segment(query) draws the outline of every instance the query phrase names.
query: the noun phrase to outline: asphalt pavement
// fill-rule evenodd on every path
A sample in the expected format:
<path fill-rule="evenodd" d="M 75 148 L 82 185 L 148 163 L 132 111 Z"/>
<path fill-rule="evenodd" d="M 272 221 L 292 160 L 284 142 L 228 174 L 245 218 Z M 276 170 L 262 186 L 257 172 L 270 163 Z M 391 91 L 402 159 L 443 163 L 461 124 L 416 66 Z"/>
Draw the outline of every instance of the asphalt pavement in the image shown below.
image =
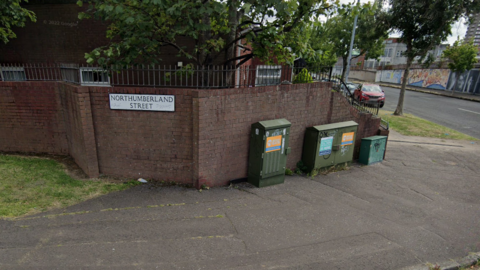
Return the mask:
<path fill-rule="evenodd" d="M 0 269 L 190 269 L 421 269 L 427 262 L 444 264 L 480 250 L 480 147 L 479 143 L 403 136 L 392 131 L 389 139 L 386 160 L 371 166 L 353 165 L 347 170 L 314 177 L 300 176 L 288 176 L 284 184 L 259 189 L 245 183 L 234 186 L 200 191 L 181 187 L 163 187 L 147 184 L 87 201 L 68 208 L 13 220 L 0 220 Z"/>
<path fill-rule="evenodd" d="M 404 113 L 408 113 L 458 131 L 476 138 L 480 140 L 480 102 L 480 96 L 477 96 L 469 94 L 455 93 L 454 98 L 451 97 L 451 92 L 447 91 L 422 88 L 409 88 L 410 90 L 405 92 Z M 400 89 L 382 83 L 382 87 L 386 95 L 386 102 L 384 110 L 395 111 L 398 101 Z"/>

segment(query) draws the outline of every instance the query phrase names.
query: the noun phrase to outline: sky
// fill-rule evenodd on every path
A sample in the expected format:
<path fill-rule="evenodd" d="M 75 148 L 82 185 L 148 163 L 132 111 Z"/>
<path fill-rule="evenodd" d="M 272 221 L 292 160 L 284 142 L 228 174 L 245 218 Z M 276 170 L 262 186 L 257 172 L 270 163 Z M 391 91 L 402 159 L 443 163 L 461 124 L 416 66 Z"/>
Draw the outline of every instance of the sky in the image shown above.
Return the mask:
<path fill-rule="evenodd" d="M 461 21 L 455 23 L 452 27 L 452 35 L 449 36 L 446 42 L 450 44 L 453 44 L 457 39 L 457 37 L 460 37 L 460 40 L 464 38 L 466 34 L 467 28 L 468 27 L 464 19 L 459 20 Z M 358 1 L 356 0 L 340 0 L 340 3 L 346 4 L 349 3 L 355 3 Z M 373 2 L 373 0 L 360 0 L 360 3 L 364 3 Z M 393 37 L 398 37 L 398 33 L 397 35 L 390 35 Z"/>

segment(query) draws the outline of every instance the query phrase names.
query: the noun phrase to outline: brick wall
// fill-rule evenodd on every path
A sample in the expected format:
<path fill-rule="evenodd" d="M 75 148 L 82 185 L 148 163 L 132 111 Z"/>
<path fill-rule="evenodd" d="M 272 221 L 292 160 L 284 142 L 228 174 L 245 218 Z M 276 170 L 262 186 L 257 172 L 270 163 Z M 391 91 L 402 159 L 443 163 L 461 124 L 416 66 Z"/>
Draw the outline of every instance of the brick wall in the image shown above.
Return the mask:
<path fill-rule="evenodd" d="M 59 97 L 59 92 L 55 82 L 2 82 L 0 85 L 0 150 L 12 152 L 27 152 L 61 154 L 68 154 L 68 150 L 63 111 Z"/>
<path fill-rule="evenodd" d="M 106 25 L 98 21 L 92 20 L 78 20 L 78 13 L 82 9 L 75 4 L 38 4 L 36 5 L 28 5 L 28 9 L 32 10 L 37 15 L 37 22 L 27 22 L 25 27 L 13 29 L 18 37 L 5 44 L 0 44 L 0 62 L 12 62 L 16 63 L 35 62 L 85 63 L 84 54 L 95 48 L 106 44 L 108 40 L 105 37 Z"/>
<path fill-rule="evenodd" d="M 13 29 L 18 38 L 11 39 L 7 44 L 0 43 L 0 63 L 71 63 L 86 64 L 85 53 L 89 53 L 94 49 L 108 44 L 110 40 L 106 38 L 106 34 L 107 24 L 100 21 L 91 19 L 85 20 L 78 19 L 78 13 L 86 9 L 88 5 L 86 4 L 81 8 L 74 3 L 66 4 L 38 4 L 38 0 L 36 4 L 28 4 L 27 8 L 35 13 L 37 17 L 37 22 L 27 22 L 25 27 Z M 178 57 L 178 51 L 170 46 L 162 47 L 161 65 L 171 66 L 173 68 L 179 61 L 185 65 L 193 62 L 185 57 Z M 177 37 L 177 43 L 186 46 L 190 46 L 196 42 L 186 37 Z M 223 62 L 223 54 L 213 60 L 213 64 L 219 64 Z M 192 47 L 186 49 L 193 53 Z"/>
<path fill-rule="evenodd" d="M 79 87 L 64 83 L 58 83 L 57 86 L 59 89 L 61 101 L 64 113 L 64 121 L 66 129 L 66 136 L 68 140 L 68 145 L 69 153 L 74 159 L 79 166 L 83 169 L 85 173 L 91 177 L 97 177 L 99 174 L 99 170 L 94 130 L 92 119 L 92 115 L 90 103 L 90 95 L 87 87 Z"/>
<path fill-rule="evenodd" d="M 375 135 L 378 130 L 380 119 L 373 119 L 370 114 L 360 113 L 348 104 L 344 97 L 337 93 L 331 91 L 330 83 L 313 83 L 250 88 L 207 91 L 198 90 L 194 95 L 194 103 L 198 105 L 198 142 L 199 146 L 198 163 L 200 170 L 196 172 L 196 178 L 201 184 L 214 185 L 226 185 L 230 180 L 247 177 L 249 136 L 252 123 L 264 120 L 285 118 L 292 123 L 290 131 L 290 146 L 292 151 L 287 160 L 287 168 L 295 168 L 297 162 L 301 160 L 305 128 L 312 126 L 352 120 L 359 123 L 355 150 L 358 155 L 361 138 Z"/>
<path fill-rule="evenodd" d="M 103 174 L 116 176 L 139 177 L 190 184 L 192 180 L 192 156 L 193 148 L 192 105 L 191 90 L 185 89 L 123 88 L 89 87 L 90 92 L 93 121 L 97 146 L 99 170 Z M 154 94 L 175 95 L 175 112 L 130 111 L 116 110 L 110 110 L 108 92 L 113 93 L 138 94 Z"/>
<path fill-rule="evenodd" d="M 134 178 L 139 177 L 190 184 L 215 186 L 226 185 L 229 180 L 247 177 L 249 139 L 251 124 L 258 121 L 285 118 L 291 122 L 290 145 L 292 151 L 288 158 L 287 167 L 294 168 L 301 157 L 305 129 L 310 126 L 352 120 L 359 123 L 356 142 L 356 156 L 362 138 L 378 134 L 380 119 L 368 114 L 360 113 L 350 106 L 340 94 L 331 91 L 330 83 L 321 83 L 286 85 L 250 88 L 211 90 L 91 87 L 76 86 L 61 82 L 0 82 L 0 151 L 41 152 L 72 155 L 81 168 L 92 178 L 101 174 Z M 145 94 L 166 94 L 175 95 L 175 112 L 161 112 L 110 110 L 108 93 Z"/>

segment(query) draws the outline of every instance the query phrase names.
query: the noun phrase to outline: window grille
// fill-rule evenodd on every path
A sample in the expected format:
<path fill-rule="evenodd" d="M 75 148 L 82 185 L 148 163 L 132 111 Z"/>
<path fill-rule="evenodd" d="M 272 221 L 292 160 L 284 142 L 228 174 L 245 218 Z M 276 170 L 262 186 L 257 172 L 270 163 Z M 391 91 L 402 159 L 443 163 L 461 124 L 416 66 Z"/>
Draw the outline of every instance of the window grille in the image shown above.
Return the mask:
<path fill-rule="evenodd" d="M 0 68 L 0 72 L 2 80 L 5 81 L 26 81 L 26 76 L 25 71 L 23 67 L 12 67 L 4 66 Z"/>
<path fill-rule="evenodd" d="M 282 68 L 280 65 L 276 66 L 272 66 L 260 65 L 257 68 L 255 84 L 255 86 L 261 86 L 276 85 L 280 84 L 281 80 L 281 76 Z"/>
<path fill-rule="evenodd" d="M 100 68 L 90 67 L 84 68 L 86 67 L 81 67 L 80 70 L 80 75 L 81 85 L 86 86 L 110 86 L 110 79 L 108 75 L 108 71 L 105 70 Z"/>

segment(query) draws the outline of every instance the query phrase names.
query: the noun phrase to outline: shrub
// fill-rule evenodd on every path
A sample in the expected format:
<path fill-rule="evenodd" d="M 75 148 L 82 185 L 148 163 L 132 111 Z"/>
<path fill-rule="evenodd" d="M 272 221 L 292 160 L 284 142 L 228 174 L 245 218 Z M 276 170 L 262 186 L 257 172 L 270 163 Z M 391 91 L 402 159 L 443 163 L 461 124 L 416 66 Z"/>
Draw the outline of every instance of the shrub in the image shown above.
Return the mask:
<path fill-rule="evenodd" d="M 293 83 L 297 84 L 298 83 L 311 83 L 313 81 L 311 75 L 309 74 L 307 69 L 303 68 L 300 73 L 296 75 L 293 81 Z"/>

